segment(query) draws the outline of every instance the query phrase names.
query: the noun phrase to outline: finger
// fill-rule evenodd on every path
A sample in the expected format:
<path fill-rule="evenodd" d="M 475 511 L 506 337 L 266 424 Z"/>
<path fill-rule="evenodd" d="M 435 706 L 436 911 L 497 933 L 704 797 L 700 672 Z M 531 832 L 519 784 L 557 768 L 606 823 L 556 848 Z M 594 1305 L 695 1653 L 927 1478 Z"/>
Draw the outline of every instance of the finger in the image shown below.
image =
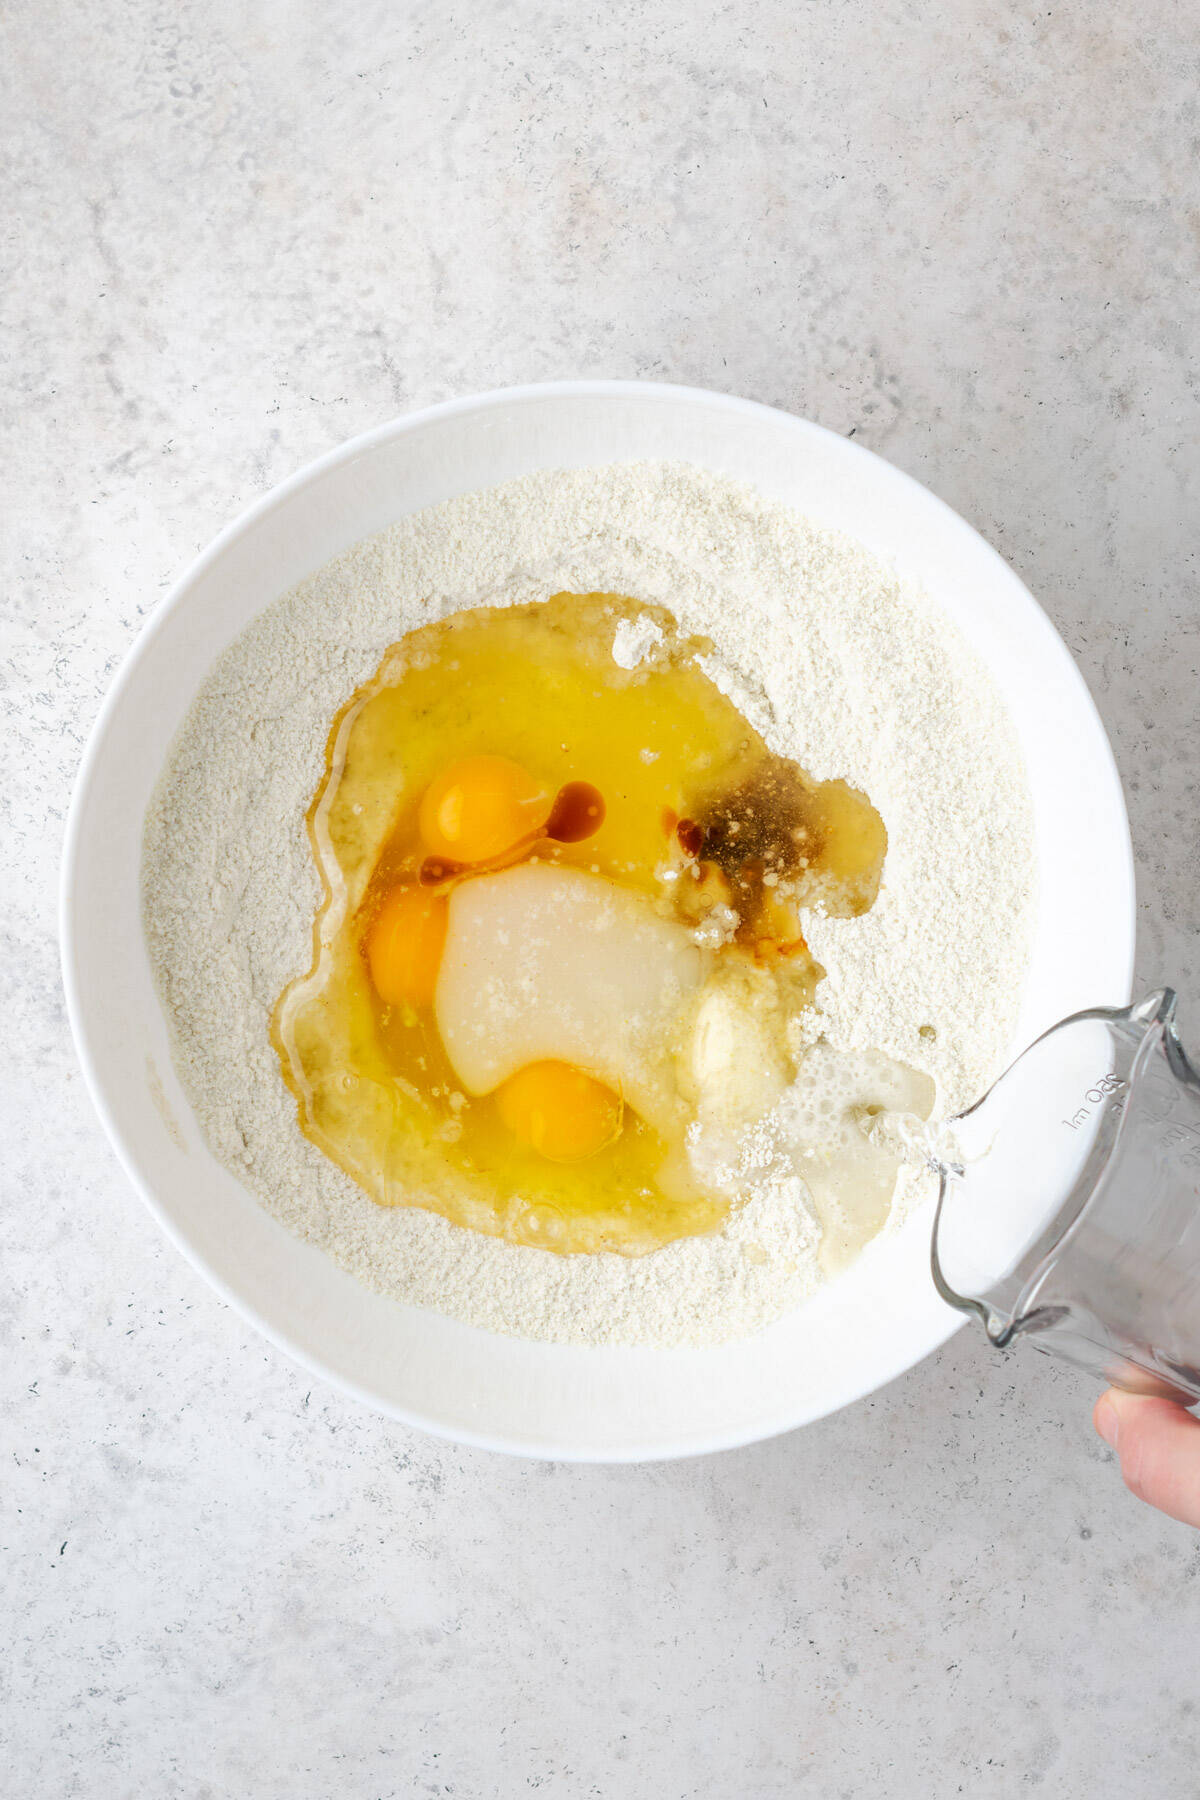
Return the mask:
<path fill-rule="evenodd" d="M 1110 1388 L 1096 1404 L 1093 1419 L 1098 1434 L 1117 1452 L 1125 1484 L 1135 1496 L 1178 1520 L 1200 1528 L 1200 1421 L 1180 1406 L 1166 1399 L 1141 1397 Z"/>

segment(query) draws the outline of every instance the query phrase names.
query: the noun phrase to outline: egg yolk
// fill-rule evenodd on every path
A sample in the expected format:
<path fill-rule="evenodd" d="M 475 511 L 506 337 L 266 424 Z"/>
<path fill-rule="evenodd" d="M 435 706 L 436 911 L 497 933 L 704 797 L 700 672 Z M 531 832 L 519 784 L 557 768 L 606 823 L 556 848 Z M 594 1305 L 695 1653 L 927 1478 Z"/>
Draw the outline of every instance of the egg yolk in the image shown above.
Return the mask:
<path fill-rule="evenodd" d="M 413 885 L 400 885 L 391 889 L 386 895 L 366 935 L 364 946 L 373 985 L 385 1005 L 426 1007 L 432 1004 L 447 928 L 448 904 L 445 897 Z"/>
<path fill-rule="evenodd" d="M 432 782 L 421 801 L 417 824 L 423 844 L 432 854 L 467 863 L 481 862 L 499 856 L 540 829 L 549 816 L 554 796 L 516 762 L 499 756 L 477 755 L 453 763 Z"/>
<path fill-rule="evenodd" d="M 564 1163 L 581 1161 L 597 1153 L 620 1134 L 624 1106 L 619 1096 L 598 1080 L 569 1064 L 556 1061 L 543 1061 L 526 1065 L 499 1087 L 496 1096 L 500 1118 L 513 1135 L 549 1160 Z"/>

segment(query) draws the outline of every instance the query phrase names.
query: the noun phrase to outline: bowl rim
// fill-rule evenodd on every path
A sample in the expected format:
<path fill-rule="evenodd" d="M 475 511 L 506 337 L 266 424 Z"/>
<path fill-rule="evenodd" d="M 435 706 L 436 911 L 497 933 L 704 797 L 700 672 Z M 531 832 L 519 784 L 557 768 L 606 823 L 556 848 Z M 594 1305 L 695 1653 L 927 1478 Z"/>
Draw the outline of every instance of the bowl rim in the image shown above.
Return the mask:
<path fill-rule="evenodd" d="M 460 396 L 402 414 L 352 437 L 305 464 L 244 508 L 188 563 L 131 642 L 94 718 L 78 765 L 63 838 L 58 899 L 61 969 L 67 1018 L 87 1090 L 121 1168 L 166 1237 L 233 1311 L 295 1364 L 374 1411 L 449 1443 L 551 1461 L 622 1463 L 664 1461 L 740 1448 L 792 1431 L 879 1391 L 908 1370 L 897 1371 L 878 1383 L 868 1382 L 819 1413 L 803 1408 L 795 1418 L 772 1421 L 767 1431 L 752 1424 L 720 1431 L 688 1432 L 653 1447 L 587 1449 L 586 1440 L 567 1449 L 552 1442 L 454 1426 L 364 1386 L 295 1342 L 238 1293 L 170 1217 L 141 1169 L 112 1111 L 90 1038 L 81 990 L 75 917 L 82 822 L 105 741 L 140 664 L 192 587 L 233 542 L 332 469 L 384 443 L 443 419 L 523 402 L 582 398 L 686 401 L 749 418 L 765 417 L 802 435 L 837 443 L 839 454 L 885 464 L 892 477 L 975 541 L 975 546 L 1020 585 L 1058 651 L 1060 663 L 1097 728 L 1097 766 L 1113 789 L 1122 831 L 1111 847 L 1114 890 L 1120 881 L 1126 925 L 1118 998 L 1127 1000 L 1132 989 L 1136 917 L 1135 872 L 1127 812 L 1119 772 L 1099 710 L 1071 652 L 1043 608 L 1004 558 L 964 517 L 921 482 L 871 449 L 798 414 L 733 394 L 678 383 L 631 379 L 567 379 L 516 385 Z M 948 1307 L 944 1326 L 910 1368 L 940 1349 L 966 1320 Z"/>

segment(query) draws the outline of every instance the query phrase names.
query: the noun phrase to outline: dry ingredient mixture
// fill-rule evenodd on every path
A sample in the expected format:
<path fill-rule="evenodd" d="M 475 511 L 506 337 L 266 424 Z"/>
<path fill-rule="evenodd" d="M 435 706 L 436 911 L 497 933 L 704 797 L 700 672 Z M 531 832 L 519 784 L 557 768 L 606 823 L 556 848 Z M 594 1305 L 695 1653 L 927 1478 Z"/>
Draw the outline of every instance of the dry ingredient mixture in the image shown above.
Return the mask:
<path fill-rule="evenodd" d="M 1033 882 L 1030 823 L 1017 745 L 988 679 L 944 617 L 859 548 L 734 484 L 686 465 L 644 463 L 540 474 L 424 511 L 359 545 L 271 607 L 218 662 L 184 725 L 148 816 L 143 873 L 147 941 L 175 1034 L 177 1067 L 210 1146 L 275 1215 L 381 1291 L 513 1335 L 587 1343 L 712 1343 L 751 1332 L 801 1300 L 916 1198 L 925 1177 L 896 1151 L 895 1114 L 946 1115 L 974 1098 L 1004 1058 L 1023 983 Z M 542 940 L 611 957 L 601 993 L 647 958 L 637 994 L 664 957 L 696 993 L 682 1010 L 674 983 L 671 1056 L 653 1065 L 623 1041 L 620 1009 L 589 1017 L 571 998 L 574 1038 L 540 1006 L 513 1027 Z M 440 771 L 438 668 L 470 676 L 473 644 L 483 716 L 489 675 L 512 697 L 514 763 L 478 755 Z M 428 848 L 467 802 L 494 819 L 499 780 L 521 849 L 480 841 L 470 874 Z M 780 860 L 770 823 L 805 805 L 815 841 L 852 846 L 848 861 Z M 397 743 L 412 745 L 413 809 L 390 824 L 397 780 L 381 781 Z M 551 730 L 544 697 L 559 683 L 564 719 L 583 720 L 579 671 L 605 727 Z M 312 848 L 342 895 L 313 967 L 313 919 L 325 900 Z M 692 767 L 699 717 L 717 744 L 708 798 Z M 437 992 L 441 1043 L 428 1018 L 449 916 L 455 962 Z M 506 989 L 496 947 L 516 941 L 526 960 Z M 601 1177 L 615 1199 L 607 1214 L 576 1212 Z M 686 783 L 694 819 L 656 803 Z M 395 1131 L 397 1071 L 408 1096 L 405 1131 Z M 588 1078 L 541 1054 L 593 1060 Z M 552 1184 L 538 1189 L 541 1153 L 557 1160 Z M 304 822 L 317 793 L 318 843 Z"/>

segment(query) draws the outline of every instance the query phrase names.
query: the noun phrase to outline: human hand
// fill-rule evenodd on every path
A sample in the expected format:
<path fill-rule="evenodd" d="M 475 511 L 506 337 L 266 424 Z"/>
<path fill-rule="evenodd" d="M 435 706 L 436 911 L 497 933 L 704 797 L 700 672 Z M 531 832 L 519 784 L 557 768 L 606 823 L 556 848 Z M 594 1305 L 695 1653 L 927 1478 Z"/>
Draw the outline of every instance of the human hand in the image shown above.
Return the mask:
<path fill-rule="evenodd" d="M 1134 1495 L 1177 1520 L 1200 1528 L 1200 1419 L 1170 1400 L 1140 1396 L 1110 1388 L 1096 1403 L 1092 1419 L 1097 1433 L 1117 1454 L 1125 1484 Z"/>

